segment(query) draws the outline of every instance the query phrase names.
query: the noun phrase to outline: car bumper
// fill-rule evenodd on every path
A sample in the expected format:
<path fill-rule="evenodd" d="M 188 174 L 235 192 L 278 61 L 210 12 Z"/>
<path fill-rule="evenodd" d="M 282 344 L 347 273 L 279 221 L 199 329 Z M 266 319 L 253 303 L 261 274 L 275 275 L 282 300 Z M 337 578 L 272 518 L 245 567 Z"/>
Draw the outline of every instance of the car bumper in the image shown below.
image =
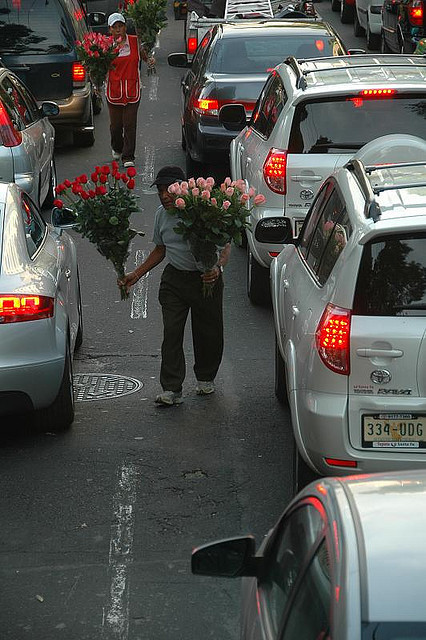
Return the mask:
<path fill-rule="evenodd" d="M 210 125 L 198 122 L 196 132 L 195 144 L 191 145 L 191 154 L 194 160 L 205 163 L 213 161 L 217 159 L 229 158 L 229 149 L 231 142 L 239 132 L 231 132 L 220 126 Z"/>
<path fill-rule="evenodd" d="M 77 129 L 82 128 L 87 129 L 85 125 L 88 121 L 90 117 L 91 99 L 91 92 L 90 85 L 81 89 L 76 89 L 69 98 L 55 101 L 59 108 L 59 114 L 49 119 L 55 128 L 70 128 Z"/>

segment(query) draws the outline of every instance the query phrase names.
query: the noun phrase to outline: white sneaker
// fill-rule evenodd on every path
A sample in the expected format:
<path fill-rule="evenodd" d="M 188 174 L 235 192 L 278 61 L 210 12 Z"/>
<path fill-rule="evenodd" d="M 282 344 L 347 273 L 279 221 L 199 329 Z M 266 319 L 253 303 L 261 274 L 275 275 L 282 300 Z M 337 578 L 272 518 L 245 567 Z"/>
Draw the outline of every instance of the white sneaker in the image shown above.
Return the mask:
<path fill-rule="evenodd" d="M 183 401 L 181 392 L 164 391 L 155 398 L 155 403 L 160 405 L 169 406 L 181 404 Z"/>
<path fill-rule="evenodd" d="M 125 168 L 134 167 L 135 165 L 136 164 L 132 161 L 126 161 L 126 163 L 125 161 L 123 165 L 124 167 Z"/>
<path fill-rule="evenodd" d="M 119 161 L 121 157 L 121 153 L 117 152 L 113 150 L 112 151 L 112 156 L 113 160 L 118 161 Z"/>
<path fill-rule="evenodd" d="M 215 392 L 215 386 L 214 381 L 199 381 L 197 382 L 196 391 L 197 395 L 207 395 L 211 394 Z"/>

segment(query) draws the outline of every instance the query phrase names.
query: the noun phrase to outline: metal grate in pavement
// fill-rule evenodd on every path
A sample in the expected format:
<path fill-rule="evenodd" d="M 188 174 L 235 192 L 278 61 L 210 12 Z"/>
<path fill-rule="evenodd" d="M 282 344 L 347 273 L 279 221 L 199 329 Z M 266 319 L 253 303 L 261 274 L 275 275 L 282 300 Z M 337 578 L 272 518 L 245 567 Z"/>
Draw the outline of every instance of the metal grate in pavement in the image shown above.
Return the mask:
<path fill-rule="evenodd" d="M 81 373 L 73 375 L 75 401 L 84 401 L 106 400 L 131 394 L 136 392 L 143 387 L 143 383 L 136 379 L 126 376 L 111 374 Z"/>

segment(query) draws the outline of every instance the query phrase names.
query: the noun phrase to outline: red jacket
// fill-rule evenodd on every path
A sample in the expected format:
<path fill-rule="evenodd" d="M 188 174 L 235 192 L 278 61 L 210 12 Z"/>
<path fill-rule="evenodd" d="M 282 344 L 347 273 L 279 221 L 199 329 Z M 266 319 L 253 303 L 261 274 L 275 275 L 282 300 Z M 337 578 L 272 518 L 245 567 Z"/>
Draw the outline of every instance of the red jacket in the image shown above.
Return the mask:
<path fill-rule="evenodd" d="M 139 46 L 137 36 L 128 35 L 130 50 L 129 55 L 115 58 L 109 71 L 107 80 L 106 95 L 108 102 L 119 105 L 138 102 L 140 98 L 140 76 L 139 72 L 140 58 Z"/>

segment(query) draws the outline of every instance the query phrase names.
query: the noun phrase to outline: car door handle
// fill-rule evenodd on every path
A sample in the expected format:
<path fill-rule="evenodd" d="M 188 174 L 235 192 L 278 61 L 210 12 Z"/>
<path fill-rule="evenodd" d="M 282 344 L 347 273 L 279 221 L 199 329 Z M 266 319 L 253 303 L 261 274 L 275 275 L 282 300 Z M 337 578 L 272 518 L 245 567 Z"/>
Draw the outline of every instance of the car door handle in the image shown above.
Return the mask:
<path fill-rule="evenodd" d="M 246 166 L 252 163 L 252 161 L 251 157 L 246 157 Z"/>
<path fill-rule="evenodd" d="M 293 316 L 298 316 L 299 314 L 299 308 L 294 305 L 292 305 L 292 308 Z"/>
<path fill-rule="evenodd" d="M 69 279 L 70 279 L 71 275 L 71 270 L 70 268 L 66 268 L 64 272 L 66 278 Z"/>
<path fill-rule="evenodd" d="M 356 354 L 361 357 L 369 357 L 367 358 L 375 357 L 382 357 L 397 358 L 401 357 L 405 354 L 402 350 L 394 349 L 379 349 L 361 348 L 356 350 Z"/>
<path fill-rule="evenodd" d="M 298 175 L 294 176 L 291 176 L 291 180 L 299 182 L 304 181 L 310 181 L 314 182 L 323 181 L 324 178 L 322 176 L 312 175 L 304 175 L 296 176 Z"/>

